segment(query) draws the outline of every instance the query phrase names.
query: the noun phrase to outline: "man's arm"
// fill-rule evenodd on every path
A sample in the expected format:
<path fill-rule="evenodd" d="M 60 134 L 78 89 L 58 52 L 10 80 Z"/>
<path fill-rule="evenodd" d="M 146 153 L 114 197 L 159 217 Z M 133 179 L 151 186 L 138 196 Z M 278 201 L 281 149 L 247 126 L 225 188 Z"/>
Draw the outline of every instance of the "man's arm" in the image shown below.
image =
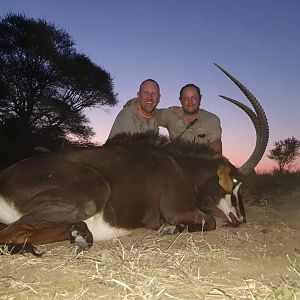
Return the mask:
<path fill-rule="evenodd" d="M 135 105 L 136 105 L 137 101 L 137 100 L 136 96 L 135 98 L 132 98 L 128 100 L 127 101 L 123 106 L 123 108 L 128 107 Z"/>
<path fill-rule="evenodd" d="M 220 119 L 219 117 L 211 113 L 209 113 L 209 117 L 206 124 L 207 124 L 208 132 L 208 143 L 212 150 L 217 153 L 222 154 L 222 139 L 221 141 L 222 131 Z"/>
<path fill-rule="evenodd" d="M 116 118 L 113 125 L 108 138 L 109 139 L 120 133 L 126 132 L 127 133 L 134 133 L 136 130 L 135 125 L 133 120 L 133 116 L 130 113 L 130 112 L 129 108 L 123 108 L 119 113 Z"/>
<path fill-rule="evenodd" d="M 217 139 L 211 142 L 209 142 L 209 145 L 214 152 L 217 153 L 222 154 L 222 143 L 221 139 Z"/>
<path fill-rule="evenodd" d="M 156 109 L 157 121 L 159 126 L 164 127 L 168 129 L 172 122 L 174 122 L 174 118 L 173 114 L 178 113 L 183 110 L 182 109 L 181 107 L 174 106 L 172 107 L 166 108 Z"/>

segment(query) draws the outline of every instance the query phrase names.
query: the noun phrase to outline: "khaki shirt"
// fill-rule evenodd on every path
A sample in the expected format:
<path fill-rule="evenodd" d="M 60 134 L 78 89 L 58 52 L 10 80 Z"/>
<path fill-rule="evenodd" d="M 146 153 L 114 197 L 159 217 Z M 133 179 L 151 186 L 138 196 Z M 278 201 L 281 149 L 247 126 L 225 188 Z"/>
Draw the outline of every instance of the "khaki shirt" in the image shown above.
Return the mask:
<path fill-rule="evenodd" d="M 115 120 L 111 130 L 108 138 L 111 138 L 117 134 L 124 132 L 132 134 L 135 133 L 142 133 L 148 131 L 153 131 L 157 133 L 159 132 L 158 124 L 156 118 L 156 111 L 151 119 L 147 119 L 141 116 L 138 111 L 136 105 L 131 106 L 125 107 L 120 111 Z"/>
<path fill-rule="evenodd" d="M 158 125 L 162 126 L 167 128 L 169 133 L 170 139 L 173 140 L 179 137 L 185 140 L 198 143 L 207 144 L 213 142 L 214 140 L 221 139 L 222 130 L 220 124 L 220 119 L 215 115 L 205 110 L 201 109 L 199 110 L 197 119 L 199 120 L 195 124 L 185 131 L 187 127 L 188 123 L 184 118 L 183 110 L 179 108 L 175 110 L 171 108 L 166 109 L 158 109 L 157 115 Z"/>

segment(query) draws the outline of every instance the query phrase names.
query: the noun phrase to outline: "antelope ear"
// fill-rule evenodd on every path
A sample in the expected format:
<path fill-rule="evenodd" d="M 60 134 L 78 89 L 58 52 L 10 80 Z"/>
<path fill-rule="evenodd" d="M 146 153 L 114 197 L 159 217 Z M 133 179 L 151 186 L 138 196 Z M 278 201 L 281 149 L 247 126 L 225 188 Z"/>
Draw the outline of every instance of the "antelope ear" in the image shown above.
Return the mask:
<path fill-rule="evenodd" d="M 231 194 L 233 191 L 233 184 L 232 180 L 229 175 L 230 169 L 230 167 L 223 164 L 221 164 L 218 169 L 217 174 L 219 178 L 219 185 L 223 188 L 225 192 Z"/>

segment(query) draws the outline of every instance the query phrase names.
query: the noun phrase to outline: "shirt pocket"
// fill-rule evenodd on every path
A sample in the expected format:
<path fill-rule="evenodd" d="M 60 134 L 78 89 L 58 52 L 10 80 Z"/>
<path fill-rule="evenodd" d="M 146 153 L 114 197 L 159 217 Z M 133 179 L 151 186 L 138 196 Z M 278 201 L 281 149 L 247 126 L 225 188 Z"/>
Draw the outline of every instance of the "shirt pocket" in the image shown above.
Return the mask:
<path fill-rule="evenodd" d="M 194 137 L 194 141 L 197 143 L 209 144 L 208 143 L 208 136 L 207 132 L 204 128 L 200 127 L 196 127 L 198 128 L 195 128 L 193 133 Z"/>

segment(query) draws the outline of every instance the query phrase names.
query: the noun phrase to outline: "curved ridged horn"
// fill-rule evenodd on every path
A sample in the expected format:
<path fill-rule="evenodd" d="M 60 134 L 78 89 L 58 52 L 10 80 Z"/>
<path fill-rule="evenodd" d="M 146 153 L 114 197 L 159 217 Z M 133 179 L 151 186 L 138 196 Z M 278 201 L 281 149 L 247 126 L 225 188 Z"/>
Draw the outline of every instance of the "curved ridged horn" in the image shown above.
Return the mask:
<path fill-rule="evenodd" d="M 255 128 L 256 132 L 256 143 L 255 148 L 251 155 L 248 159 L 239 169 L 242 174 L 247 175 L 251 173 L 254 169 L 261 159 L 266 149 L 269 138 L 269 127 L 267 119 L 264 110 L 259 102 L 249 90 L 240 82 L 233 76 L 225 70 L 219 65 L 215 64 L 218 68 L 234 82 L 248 99 L 254 108 L 254 112 L 248 107 L 244 104 L 238 101 L 224 96 L 219 96 L 225 99 L 236 105 L 246 112 L 246 113 L 250 118 Z"/>

